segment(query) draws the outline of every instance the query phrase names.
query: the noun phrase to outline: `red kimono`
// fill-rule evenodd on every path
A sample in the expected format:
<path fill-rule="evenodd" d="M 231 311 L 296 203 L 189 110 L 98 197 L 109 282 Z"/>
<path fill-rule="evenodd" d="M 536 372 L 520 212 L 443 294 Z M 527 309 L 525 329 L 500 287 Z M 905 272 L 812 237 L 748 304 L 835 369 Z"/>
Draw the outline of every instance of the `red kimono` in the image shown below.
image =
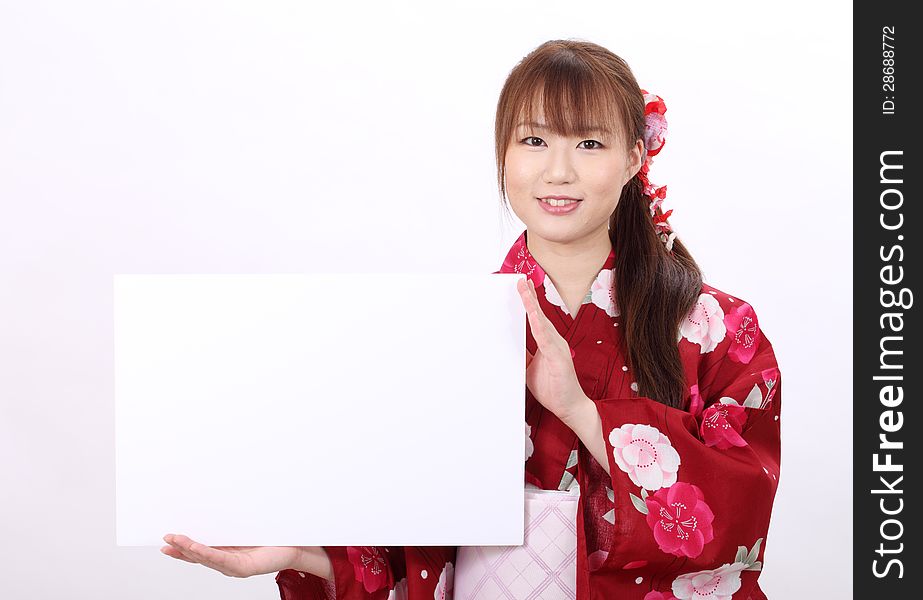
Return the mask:
<path fill-rule="evenodd" d="M 760 330 L 754 308 L 741 299 L 703 283 L 698 301 L 679 328 L 678 344 L 686 376 L 687 390 L 682 411 L 639 395 L 621 342 L 619 310 L 610 292 L 615 254 L 611 252 L 574 317 L 570 314 L 550 280 L 528 251 L 525 230 L 509 251 L 498 273 L 524 273 L 533 281 L 543 311 L 570 346 L 580 385 L 596 405 L 602 423 L 610 474 L 606 473 L 572 430 L 538 402 L 526 387 L 526 481 L 548 490 L 566 490 L 576 477 L 581 495 L 577 513 L 577 600 L 756 600 L 767 598 L 757 584 L 780 467 L 780 376 L 772 346 Z M 275 576 L 283 600 L 370 599 L 410 600 L 451 599 L 456 547 L 324 547 L 334 566 L 335 582 L 290 569 Z M 534 353 L 538 348 L 527 326 L 527 349 Z"/>

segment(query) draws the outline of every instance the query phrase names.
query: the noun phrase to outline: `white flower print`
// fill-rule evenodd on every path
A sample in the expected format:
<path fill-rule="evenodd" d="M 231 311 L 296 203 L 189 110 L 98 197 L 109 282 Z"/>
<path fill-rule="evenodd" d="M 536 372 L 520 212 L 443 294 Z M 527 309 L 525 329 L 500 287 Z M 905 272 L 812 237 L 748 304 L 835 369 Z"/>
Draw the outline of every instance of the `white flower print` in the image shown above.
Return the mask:
<path fill-rule="evenodd" d="M 599 273 L 591 286 L 592 302 L 597 306 L 604 310 L 611 317 L 617 317 L 619 314 L 612 288 L 614 275 L 614 269 L 603 269 Z"/>
<path fill-rule="evenodd" d="M 613 448 L 613 455 L 616 463 L 629 477 L 634 484 L 651 491 L 672 486 L 677 480 L 678 468 L 681 462 L 679 454 L 672 446 L 669 439 L 656 428 L 645 424 L 625 424 L 609 432 L 608 439 Z"/>
<path fill-rule="evenodd" d="M 525 460 L 527 460 L 531 457 L 534 452 L 534 446 L 533 442 L 530 437 L 531 435 L 531 427 L 527 422 L 525 425 L 525 431 L 526 435 L 525 440 Z"/>
<path fill-rule="evenodd" d="M 453 598 L 454 584 L 454 564 L 451 562 L 447 562 L 441 573 L 435 589 L 434 600 L 444 600 Z"/>
<path fill-rule="evenodd" d="M 546 273 L 543 284 L 545 292 L 546 299 L 552 304 L 561 308 L 565 314 L 570 314 L 567 307 L 554 285 L 550 277 Z"/>
<path fill-rule="evenodd" d="M 736 562 L 731 564 L 727 563 L 716 569 L 684 574 L 675 579 L 672 585 L 672 591 L 677 600 L 732 600 L 732 596 L 741 586 L 740 572 L 746 569 L 748 565 L 743 562 Z"/>
<path fill-rule="evenodd" d="M 726 327 L 724 323 L 724 313 L 717 299 L 710 294 L 700 294 L 696 303 L 689 312 L 680 326 L 680 335 L 693 343 L 701 344 L 700 353 L 712 352 L 724 338 L 726 334 Z"/>
<path fill-rule="evenodd" d="M 597 275 L 584 299 L 583 303 L 591 302 L 603 310 L 611 317 L 618 317 L 619 313 L 612 290 L 612 286 L 614 274 L 614 269 L 603 269 Z M 565 314 L 571 315 L 568 309 L 556 288 L 546 273 L 543 285 L 548 302 L 561 308 Z"/>

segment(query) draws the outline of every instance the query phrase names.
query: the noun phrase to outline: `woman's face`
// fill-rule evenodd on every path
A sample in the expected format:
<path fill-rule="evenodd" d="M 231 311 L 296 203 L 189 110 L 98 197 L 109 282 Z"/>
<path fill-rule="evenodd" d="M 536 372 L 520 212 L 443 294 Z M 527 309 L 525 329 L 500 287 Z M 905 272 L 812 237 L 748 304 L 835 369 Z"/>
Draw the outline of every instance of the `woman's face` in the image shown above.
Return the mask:
<path fill-rule="evenodd" d="M 514 130 L 505 159 L 507 193 L 513 210 L 531 234 L 559 243 L 568 243 L 590 238 L 608 229 L 608 221 L 617 204 L 623 187 L 640 169 L 643 142 L 638 139 L 630 151 L 625 149 L 625 144 L 614 135 L 599 131 L 592 132 L 586 137 L 561 137 L 544 128 L 542 120 L 533 125 L 520 123 Z M 562 207 L 567 211 L 543 203 L 540 199 L 547 196 L 567 196 L 578 200 L 575 205 Z"/>

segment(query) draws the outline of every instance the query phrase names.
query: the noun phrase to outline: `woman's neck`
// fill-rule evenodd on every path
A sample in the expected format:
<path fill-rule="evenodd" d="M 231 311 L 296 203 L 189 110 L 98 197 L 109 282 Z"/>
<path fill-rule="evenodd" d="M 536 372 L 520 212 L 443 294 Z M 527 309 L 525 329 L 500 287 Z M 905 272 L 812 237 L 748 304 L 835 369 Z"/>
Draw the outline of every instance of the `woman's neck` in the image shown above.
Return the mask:
<path fill-rule="evenodd" d="M 537 235 L 526 233 L 527 248 L 538 263 L 551 279 L 555 287 L 566 302 L 569 297 L 582 299 L 610 254 L 612 247 L 607 228 L 582 239 L 564 243 L 547 240 Z"/>

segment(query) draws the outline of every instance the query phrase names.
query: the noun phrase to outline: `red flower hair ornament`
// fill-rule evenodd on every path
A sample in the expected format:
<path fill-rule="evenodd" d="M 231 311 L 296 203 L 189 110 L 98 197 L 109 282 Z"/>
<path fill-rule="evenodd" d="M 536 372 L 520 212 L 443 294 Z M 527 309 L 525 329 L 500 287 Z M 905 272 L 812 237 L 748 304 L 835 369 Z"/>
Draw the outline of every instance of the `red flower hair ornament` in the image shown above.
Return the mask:
<path fill-rule="evenodd" d="M 653 157 L 660 152 L 666 141 L 667 121 L 665 116 L 666 106 L 661 97 L 641 89 L 645 103 L 645 129 L 643 137 L 645 153 L 643 159 L 643 163 L 638 175 L 643 185 L 643 194 L 650 198 L 649 208 L 654 228 L 668 252 L 672 253 L 673 242 L 676 235 L 667 220 L 674 210 L 670 209 L 665 214 L 659 209 L 666 196 L 667 186 L 658 186 L 650 182 L 648 174 L 653 163 Z"/>

